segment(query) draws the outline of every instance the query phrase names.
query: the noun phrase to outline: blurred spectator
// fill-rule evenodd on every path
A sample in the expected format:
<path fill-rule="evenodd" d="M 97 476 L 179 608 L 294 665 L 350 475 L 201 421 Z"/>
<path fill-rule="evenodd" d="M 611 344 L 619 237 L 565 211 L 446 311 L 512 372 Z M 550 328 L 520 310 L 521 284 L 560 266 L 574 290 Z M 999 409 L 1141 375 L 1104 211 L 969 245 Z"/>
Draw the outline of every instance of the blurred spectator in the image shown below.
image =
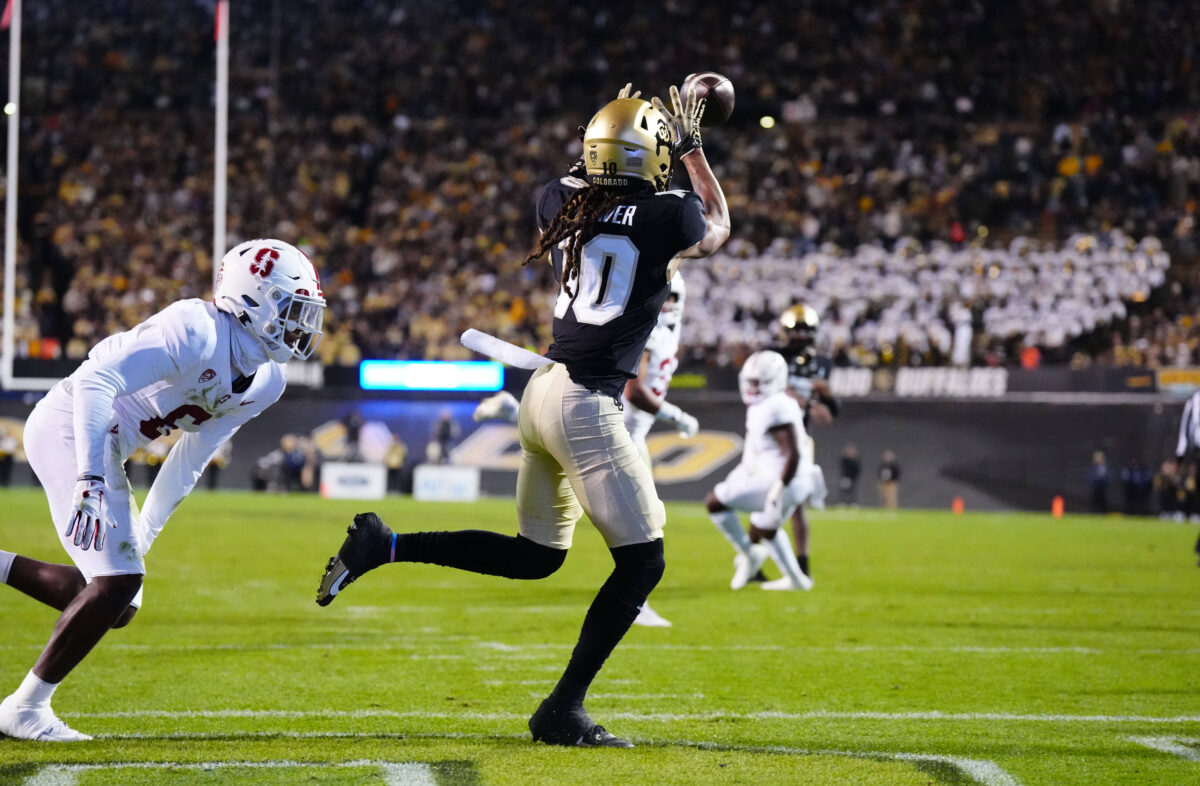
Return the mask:
<path fill-rule="evenodd" d="M 854 443 L 847 443 L 842 452 L 840 462 L 839 497 L 842 505 L 858 505 L 857 490 L 857 485 L 861 472 L 861 462 L 857 447 Z"/>
<path fill-rule="evenodd" d="M 442 409 L 434 425 L 432 435 L 426 451 L 427 460 L 431 463 L 439 463 L 446 464 L 450 463 L 450 452 L 460 433 L 460 427 L 449 409 Z"/>
<path fill-rule="evenodd" d="M 207 489 L 214 492 L 219 486 L 221 472 L 228 464 L 232 457 L 232 440 L 226 440 L 218 449 L 217 453 L 213 457 L 210 462 L 205 471 Z"/>
<path fill-rule="evenodd" d="M 1087 474 L 1087 480 L 1089 491 L 1089 508 L 1092 513 L 1107 513 L 1109 509 L 1108 495 L 1109 479 L 1109 471 L 1105 453 L 1101 450 L 1095 450 L 1092 455 L 1092 461 Z"/>
<path fill-rule="evenodd" d="M 1153 485 L 1153 476 L 1151 472 L 1138 457 L 1132 457 L 1121 470 L 1121 478 L 1123 494 L 1123 512 L 1128 515 L 1144 516 L 1149 514 L 1150 498 Z"/>
<path fill-rule="evenodd" d="M 252 485 L 255 490 L 283 492 L 306 491 L 317 491 L 319 457 L 309 438 L 294 434 L 286 434 L 281 438 L 279 447 L 259 459 L 252 473 Z"/>
<path fill-rule="evenodd" d="M 879 498 L 882 506 L 888 509 L 896 509 L 899 505 L 899 490 L 900 468 L 896 454 L 893 450 L 889 449 L 882 452 L 877 474 Z"/>
<path fill-rule="evenodd" d="M 7 487 L 11 486 L 14 462 L 20 443 L 17 437 L 4 426 L 0 424 L 0 487 Z"/>
<path fill-rule="evenodd" d="M 1157 497 L 1160 519 L 1182 521 L 1185 519 L 1184 509 L 1185 493 L 1180 483 L 1179 472 L 1179 465 L 1174 459 L 1168 458 L 1163 461 L 1158 472 L 1155 476 L 1153 482 Z"/>

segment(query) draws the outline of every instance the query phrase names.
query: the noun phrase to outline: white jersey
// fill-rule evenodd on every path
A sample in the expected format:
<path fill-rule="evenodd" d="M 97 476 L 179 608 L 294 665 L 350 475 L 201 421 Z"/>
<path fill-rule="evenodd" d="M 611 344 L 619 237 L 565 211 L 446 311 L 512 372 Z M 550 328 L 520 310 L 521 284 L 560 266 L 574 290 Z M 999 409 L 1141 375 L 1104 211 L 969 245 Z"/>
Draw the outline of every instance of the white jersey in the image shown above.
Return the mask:
<path fill-rule="evenodd" d="M 677 352 L 679 348 L 682 324 L 678 319 L 673 325 L 667 325 L 660 321 L 653 330 L 647 342 L 645 350 L 649 355 L 647 360 L 645 386 L 657 397 L 665 398 L 673 375 L 678 366 Z M 636 443 L 644 443 L 646 437 L 656 419 L 655 415 L 638 408 L 623 397 L 625 425 Z"/>
<path fill-rule="evenodd" d="M 742 464 L 753 469 L 754 473 L 776 478 L 781 476 L 786 460 L 775 439 L 769 432 L 772 428 L 789 424 L 794 426 L 797 443 L 803 461 L 807 437 L 803 422 L 803 413 L 797 400 L 784 391 L 780 391 L 748 406 L 746 416 L 746 432 L 743 451 Z"/>
<path fill-rule="evenodd" d="M 279 399 L 287 382 L 283 365 L 268 361 L 258 366 L 246 388 L 237 393 L 232 386 L 239 373 L 231 366 L 236 343 L 254 341 L 253 337 L 238 328 L 232 316 L 218 310 L 212 303 L 194 299 L 174 303 L 131 330 L 108 337 L 93 348 L 86 360 L 73 374 L 56 385 L 39 405 L 72 418 L 77 471 L 103 475 L 105 466 L 118 465 L 140 447 L 179 428 L 185 433 L 177 445 L 173 447 L 147 498 L 141 515 L 149 544 L 182 499 L 192 489 L 211 458 L 238 428 Z"/>

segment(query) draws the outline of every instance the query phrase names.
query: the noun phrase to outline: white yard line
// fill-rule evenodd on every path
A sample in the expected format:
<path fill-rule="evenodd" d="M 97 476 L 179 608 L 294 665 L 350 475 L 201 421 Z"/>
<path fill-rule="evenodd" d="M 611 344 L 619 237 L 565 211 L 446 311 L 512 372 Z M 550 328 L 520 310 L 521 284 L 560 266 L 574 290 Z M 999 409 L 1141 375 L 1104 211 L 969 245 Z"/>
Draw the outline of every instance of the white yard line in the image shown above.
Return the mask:
<path fill-rule="evenodd" d="M 437 782 L 433 769 L 428 763 L 416 762 L 357 761 L 332 763 L 323 762 L 285 761 L 221 761 L 199 762 L 125 762 L 82 764 L 58 764 L 46 765 L 25 781 L 25 786 L 75 786 L 79 773 L 97 770 L 149 770 L 164 769 L 207 770 L 231 768 L 244 769 L 341 768 L 373 768 L 378 769 L 386 786 L 436 786 Z"/>
<path fill-rule="evenodd" d="M 1006 722 L 1063 723 L 1165 724 L 1200 723 L 1200 715 L 1161 716 L 1044 714 L 989 712 L 970 713 L 931 711 L 897 712 L 867 711 L 834 711 L 818 710 L 802 712 L 763 711 L 746 713 L 718 710 L 698 713 L 657 713 L 605 712 L 604 718 L 654 723 L 663 722 L 729 720 L 917 720 L 947 722 L 1001 721 Z M 261 718 L 299 719 L 306 718 L 389 718 L 481 720 L 498 721 L 527 719 L 524 713 L 500 712 L 489 713 L 374 710 L 277 710 L 224 709 L 179 711 L 159 710 L 140 710 L 82 713 L 62 712 L 62 717 L 106 719 L 116 718 L 177 719 Z"/>
<path fill-rule="evenodd" d="M 436 776 L 430 764 L 418 762 L 387 762 L 362 760 L 336 763 L 294 761 L 246 761 L 103 763 L 59 765 L 47 765 L 25 781 L 26 786 L 75 786 L 78 773 L 89 771 L 132 769 L 149 770 L 166 768 L 205 770 L 220 768 L 282 769 L 287 768 L 378 768 L 387 786 L 435 786 Z M 992 761 L 936 754 L 880 751 L 815 750 L 778 746 L 742 746 L 684 740 L 651 740 L 642 743 L 660 747 L 685 747 L 700 750 L 795 756 L 821 756 L 917 763 L 928 762 L 949 765 L 977 783 L 987 786 L 1020 786 L 1019 781 Z M 262 732 L 244 736 L 269 736 L 293 739 L 341 738 L 369 738 L 379 736 L 360 733 L 287 732 L 276 734 Z M 103 735 L 103 739 L 203 739 L 222 735 L 170 734 L 166 735 Z M 405 736 L 439 739 L 495 739 L 494 735 L 447 734 L 425 733 Z"/>
<path fill-rule="evenodd" d="M 893 645 L 841 645 L 823 646 L 647 644 L 623 642 L 620 649 L 672 652 L 770 652 L 847 654 L 856 653 L 904 653 L 1006 655 L 1139 655 L 1185 656 L 1200 654 L 1200 648 L 1149 648 L 1133 649 L 1074 646 L 995 646 L 969 645 L 945 646 Z M 135 652 L 185 651 L 190 652 L 243 652 L 313 650 L 319 651 L 340 650 L 406 651 L 430 649 L 428 640 L 395 642 L 366 640 L 356 641 L 343 640 L 334 642 L 285 643 L 281 642 L 204 644 L 200 643 L 164 643 L 160 644 L 106 643 L 104 649 Z M 515 645 L 498 642 L 472 642 L 473 647 L 503 653 L 506 657 L 530 660 L 545 657 L 555 657 L 557 653 L 572 650 L 575 644 L 555 643 L 528 645 Z M 0 650 L 40 651 L 45 643 L 20 645 L 0 645 Z M 433 659 L 465 657 L 460 653 L 428 653 L 413 656 Z"/>
<path fill-rule="evenodd" d="M 1128 737 L 1128 739 L 1138 744 L 1194 762 L 1200 762 L 1200 753 L 1194 746 L 1200 744 L 1200 740 L 1187 738 L 1140 736 Z"/>

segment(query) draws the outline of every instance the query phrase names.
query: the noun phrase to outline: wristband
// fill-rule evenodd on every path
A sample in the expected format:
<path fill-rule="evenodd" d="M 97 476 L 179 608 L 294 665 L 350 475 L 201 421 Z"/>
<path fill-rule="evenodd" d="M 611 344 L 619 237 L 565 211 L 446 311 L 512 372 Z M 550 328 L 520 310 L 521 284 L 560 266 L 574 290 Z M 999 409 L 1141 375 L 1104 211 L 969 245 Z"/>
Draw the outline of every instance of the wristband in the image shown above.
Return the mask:
<path fill-rule="evenodd" d="M 98 475 L 86 474 L 82 474 L 77 477 L 77 482 L 91 481 L 95 481 L 103 483 L 105 482 L 105 477 Z"/>

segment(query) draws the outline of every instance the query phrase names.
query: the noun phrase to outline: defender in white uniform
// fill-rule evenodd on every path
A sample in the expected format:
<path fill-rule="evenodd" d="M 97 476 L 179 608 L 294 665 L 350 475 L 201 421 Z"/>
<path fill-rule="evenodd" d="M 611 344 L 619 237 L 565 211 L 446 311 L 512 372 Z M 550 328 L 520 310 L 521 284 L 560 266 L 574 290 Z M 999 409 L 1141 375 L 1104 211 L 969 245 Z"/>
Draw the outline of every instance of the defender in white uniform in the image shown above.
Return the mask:
<path fill-rule="evenodd" d="M 774 590 L 811 589 L 812 582 L 800 569 L 786 532 L 780 530 L 780 523 L 790 517 L 796 506 L 808 500 L 813 491 L 810 473 L 805 463 L 812 463 L 812 453 L 803 449 L 807 439 L 803 423 L 803 414 L 797 401 L 787 393 L 787 364 L 781 355 L 772 351 L 759 351 L 749 357 L 739 374 L 739 389 L 747 407 L 745 440 L 742 461 L 707 495 L 706 504 L 715 525 L 730 541 L 737 552 L 731 588 L 740 589 L 755 575 L 769 555 L 784 574 L 780 580 L 765 583 L 762 588 Z M 738 511 L 750 512 L 750 534 L 744 531 L 737 515 Z"/>
<path fill-rule="evenodd" d="M 278 240 L 254 240 L 235 247 L 222 260 L 213 303 L 194 299 L 176 302 L 129 331 L 111 336 L 96 345 L 82 365 L 40 400 L 26 422 L 24 442 L 30 464 L 46 492 L 52 522 L 74 566 L 48 564 L 0 550 L 0 581 L 63 612 L 45 649 L 17 691 L 0 703 L 0 734 L 49 742 L 91 739 L 69 728 L 54 714 L 49 701 L 55 689 L 111 627 L 126 626 L 141 605 L 145 555 L 175 509 L 194 486 L 209 461 L 240 426 L 277 401 L 286 386 L 285 361 L 310 356 L 319 341 L 325 303 L 314 266 L 300 250 Z M 177 429 L 186 432 L 169 453 L 139 513 L 122 464 L 136 449 Z"/>
<path fill-rule="evenodd" d="M 664 400 L 678 362 L 677 354 L 679 348 L 686 289 L 682 275 L 677 270 L 670 279 L 670 293 L 660 312 L 656 325 L 647 342 L 636 378 L 628 380 L 622 395 L 625 424 L 636 447 L 646 466 L 652 467 L 646 438 L 655 421 L 663 421 L 675 427 L 684 438 L 691 438 L 697 434 L 700 427 L 696 418 Z M 642 606 L 633 624 L 651 627 L 670 627 L 672 623 L 653 609 L 647 601 Z"/>

